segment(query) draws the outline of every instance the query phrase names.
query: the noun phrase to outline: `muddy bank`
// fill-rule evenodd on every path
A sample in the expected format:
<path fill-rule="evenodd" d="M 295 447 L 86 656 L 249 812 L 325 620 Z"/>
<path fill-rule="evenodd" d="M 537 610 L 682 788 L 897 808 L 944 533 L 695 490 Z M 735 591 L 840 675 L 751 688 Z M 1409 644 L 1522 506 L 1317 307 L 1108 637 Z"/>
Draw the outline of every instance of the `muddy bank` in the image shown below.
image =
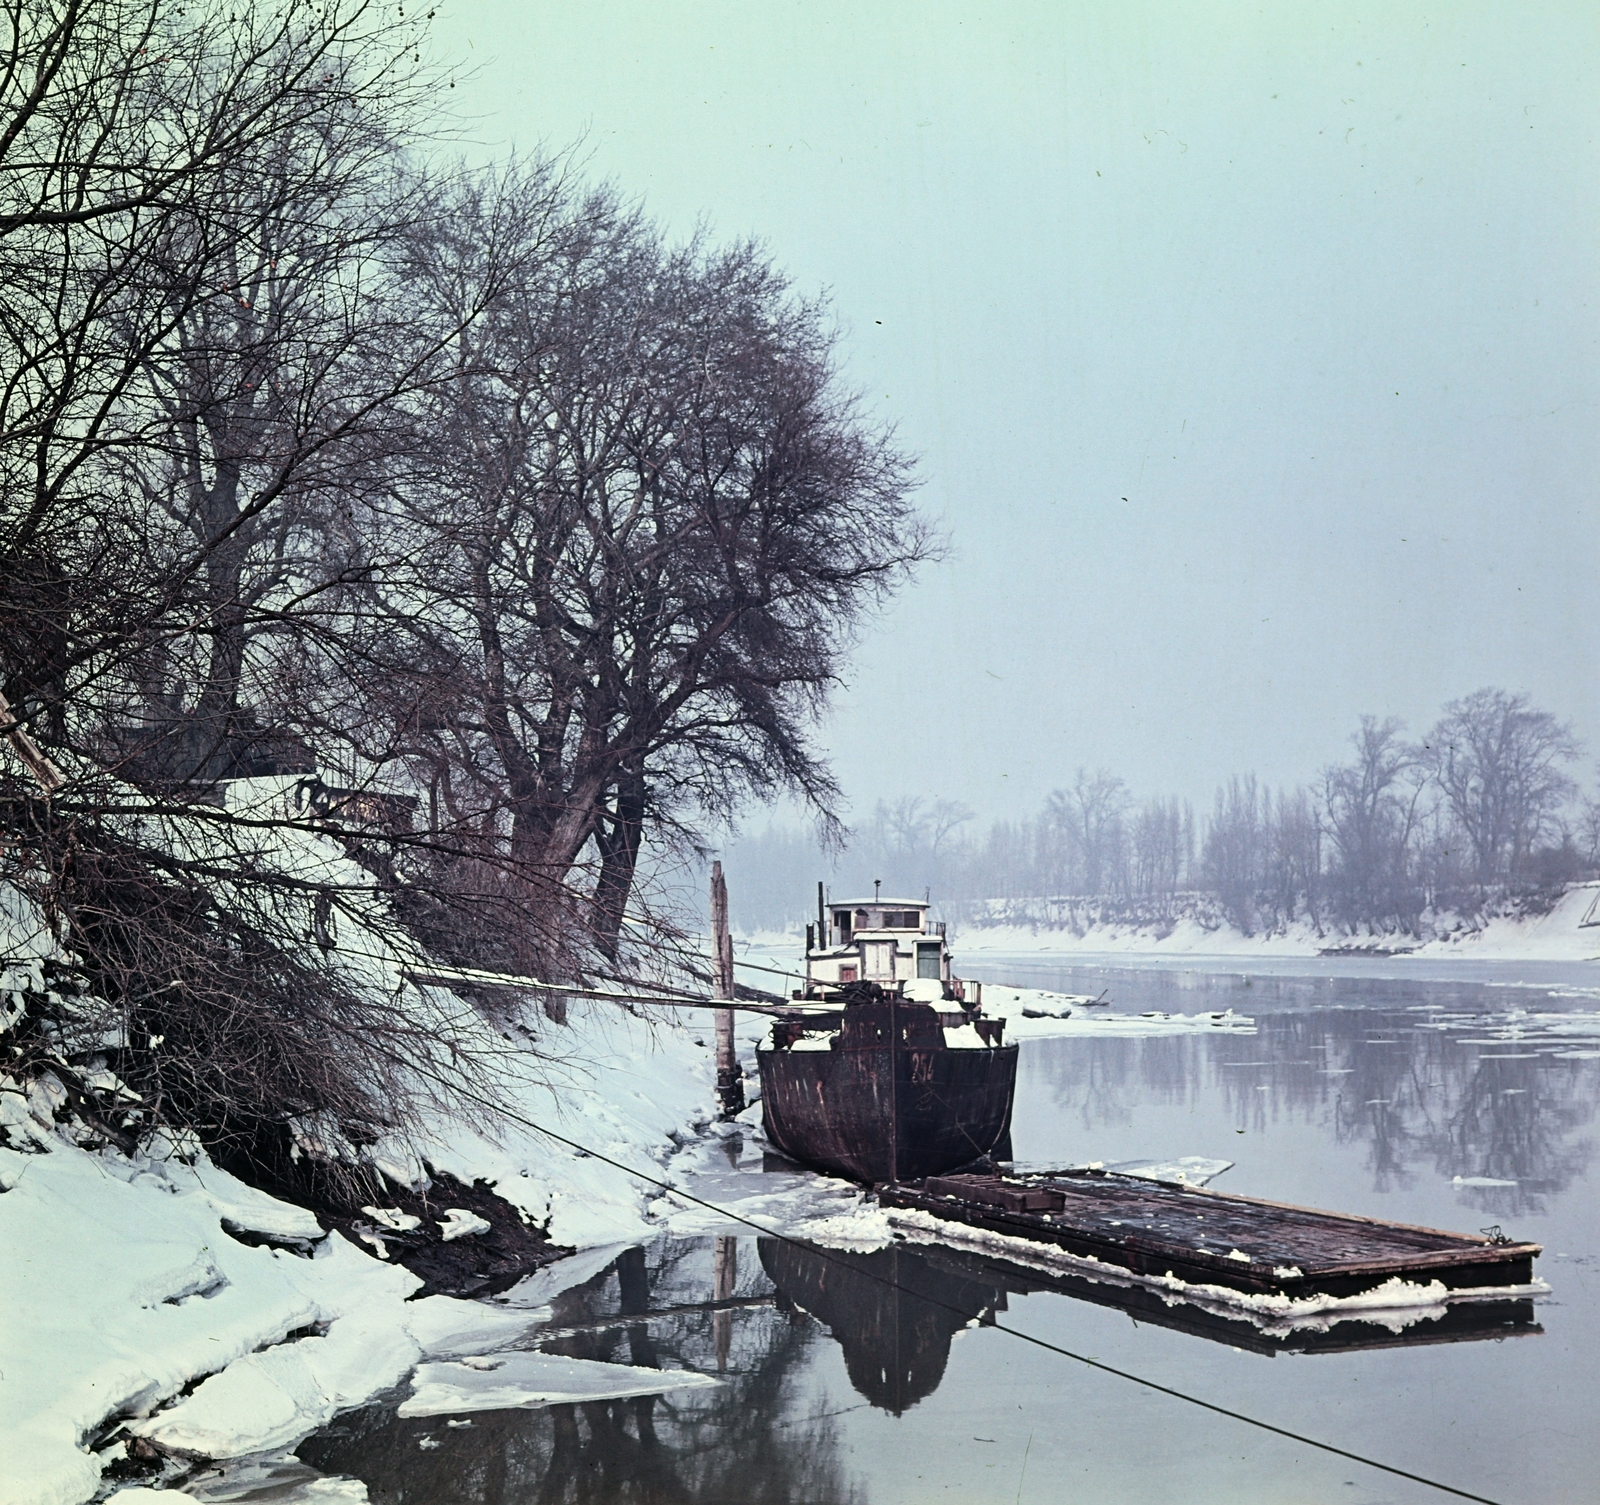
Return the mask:
<path fill-rule="evenodd" d="M 218 1164 L 250 1185 L 311 1211 L 325 1229 L 337 1229 L 372 1257 L 399 1265 L 423 1279 L 416 1298 L 438 1294 L 480 1298 L 503 1291 L 531 1272 L 574 1251 L 550 1240 L 546 1230 L 494 1190 L 493 1182 L 480 1178 L 469 1183 L 424 1163 L 425 1179 L 419 1188 L 397 1183 L 375 1168 L 319 1161 L 296 1150 L 283 1135 L 241 1144 L 212 1146 L 211 1153 Z M 226 1226 L 228 1232 L 245 1243 L 271 1243 L 310 1253 L 310 1242 Z"/>

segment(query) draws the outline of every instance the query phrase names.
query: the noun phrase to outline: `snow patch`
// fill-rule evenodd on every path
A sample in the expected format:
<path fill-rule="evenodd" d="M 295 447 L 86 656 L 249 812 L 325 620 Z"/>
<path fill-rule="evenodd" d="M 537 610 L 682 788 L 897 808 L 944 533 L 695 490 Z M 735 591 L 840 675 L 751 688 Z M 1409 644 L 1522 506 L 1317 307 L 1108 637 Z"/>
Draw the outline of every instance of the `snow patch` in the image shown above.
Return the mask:
<path fill-rule="evenodd" d="M 468 1210 L 459 1208 L 448 1208 L 444 1219 L 438 1220 L 442 1231 L 442 1237 L 445 1242 L 490 1231 L 493 1225 L 490 1221 Z"/>

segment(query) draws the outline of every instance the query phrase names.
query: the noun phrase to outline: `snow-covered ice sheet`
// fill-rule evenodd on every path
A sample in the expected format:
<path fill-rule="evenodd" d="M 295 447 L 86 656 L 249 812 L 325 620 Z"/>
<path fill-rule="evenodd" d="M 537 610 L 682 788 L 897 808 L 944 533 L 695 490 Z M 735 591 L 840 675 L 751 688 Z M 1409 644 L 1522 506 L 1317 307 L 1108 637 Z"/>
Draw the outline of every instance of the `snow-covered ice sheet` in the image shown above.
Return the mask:
<path fill-rule="evenodd" d="M 636 1246 L 631 1241 L 600 1245 L 579 1251 L 536 1271 L 502 1293 L 488 1299 L 492 1305 L 522 1313 L 525 1320 L 533 1320 L 549 1309 L 549 1304 L 566 1291 L 583 1284 L 610 1266 L 626 1249 Z"/>
<path fill-rule="evenodd" d="M 401 1417 L 444 1415 L 496 1409 L 527 1408 L 656 1394 L 678 1389 L 715 1387 L 722 1382 L 711 1376 L 689 1371 L 649 1369 L 533 1352 L 508 1352 L 419 1365 L 413 1377 L 413 1391 L 397 1410 Z"/>
<path fill-rule="evenodd" d="M 1131 1038 L 1197 1033 L 1255 1034 L 1255 1019 L 1226 1010 L 1189 1014 L 1155 1011 L 1130 1015 L 1108 1006 L 1093 1006 L 1080 997 L 1031 988 L 985 983 L 981 997 L 984 1015 L 1006 1019 L 1005 1040 L 1009 1042 L 1046 1038 Z"/>
<path fill-rule="evenodd" d="M 751 1105 L 738 1124 L 715 1124 L 706 1136 L 685 1146 L 671 1163 L 672 1179 L 679 1191 L 663 1192 L 651 1209 L 674 1235 L 698 1235 L 760 1229 L 820 1242 L 877 1247 L 884 1236 L 871 1225 L 876 1208 L 861 1187 L 845 1180 L 798 1169 L 770 1170 L 764 1167 L 769 1147 L 759 1125 L 759 1105 Z"/>
<path fill-rule="evenodd" d="M 325 1475 L 287 1453 L 256 1455 L 208 1466 L 199 1477 L 186 1480 L 182 1492 L 137 1486 L 125 1488 L 108 1497 L 119 1505 L 187 1505 L 190 1500 L 207 1505 L 334 1505 L 367 1505 L 369 1497 L 365 1483 L 356 1478 Z"/>

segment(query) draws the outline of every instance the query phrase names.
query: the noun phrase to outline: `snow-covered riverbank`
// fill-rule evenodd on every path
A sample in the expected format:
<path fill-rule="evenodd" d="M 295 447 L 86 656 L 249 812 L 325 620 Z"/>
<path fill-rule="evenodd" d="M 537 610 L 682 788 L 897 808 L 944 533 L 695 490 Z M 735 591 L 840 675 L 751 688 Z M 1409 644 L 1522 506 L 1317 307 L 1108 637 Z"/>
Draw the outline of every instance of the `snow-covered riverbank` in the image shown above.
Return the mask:
<path fill-rule="evenodd" d="M 53 1117 L 57 1103 L 37 1085 L 31 1093 L 0 1091 L 6 1145 L 0 1149 L 0 1267 L 6 1271 L 6 1317 L 0 1344 L 0 1496 L 5 1505 L 70 1505 L 96 1492 L 103 1466 L 124 1453 L 89 1450 L 118 1417 L 129 1420 L 125 1433 L 206 1456 L 228 1457 L 283 1445 L 404 1377 L 421 1357 L 478 1345 L 535 1321 L 539 1313 L 438 1297 L 408 1302 L 422 1281 L 334 1232 L 325 1235 L 312 1214 L 242 1185 L 189 1145 L 139 1159 L 79 1148 Z M 574 1007 L 572 1025 L 547 1027 L 562 1055 L 558 1092 L 528 1086 L 514 1105 L 526 1117 L 641 1173 L 630 1172 L 509 1120 L 494 1134 L 437 1121 L 413 1148 L 429 1166 L 469 1182 L 481 1177 L 560 1242 L 585 1248 L 653 1237 L 660 1224 L 649 1212 L 665 1162 L 706 1123 L 714 1097 L 704 1018 L 639 1020 L 611 1006 Z M 309 1259 L 287 1244 L 315 1240 Z"/>
<path fill-rule="evenodd" d="M 616 1250 L 671 1230 L 688 1234 L 730 1227 L 706 1202 L 765 1226 L 847 1246 L 881 1242 L 876 1211 L 848 1184 L 797 1173 L 762 1177 L 758 1104 L 736 1126 L 713 1123 L 714 1077 L 708 1017 L 684 1012 L 644 1019 L 608 1003 L 573 1004 L 569 1025 L 540 1024 L 537 1048 L 559 1058 L 547 1087 L 524 1085 L 511 1106 L 568 1142 L 507 1120 L 493 1133 L 436 1120 L 413 1149 L 429 1167 L 469 1183 L 480 1178 L 579 1254 L 540 1271 L 507 1297 L 486 1304 L 436 1296 L 410 1301 L 421 1281 L 336 1232 L 324 1234 L 312 1214 L 239 1183 L 189 1144 L 137 1159 L 76 1146 L 46 1090 L 0 1092 L 7 1141 L 0 1153 L 0 1264 L 7 1272 L 7 1321 L 0 1339 L 0 1505 L 73 1505 L 103 1488 L 101 1474 L 134 1437 L 190 1454 L 223 1459 L 286 1446 L 331 1417 L 402 1381 L 418 1364 L 504 1345 L 539 1321 L 543 1304 L 614 1257 Z M 1252 1021 L 1232 1014 L 1130 1016 L 1041 990 L 990 987 L 986 1007 L 1007 1018 L 1009 1037 L 1248 1030 Z M 738 1030 L 753 1089 L 753 1050 L 765 1022 L 745 1015 Z"/>
<path fill-rule="evenodd" d="M 7 1271 L 6 1321 L 0 1337 L 0 1505 L 72 1505 L 108 1488 L 102 1470 L 146 1441 L 179 1456 L 229 1458 L 286 1447 L 336 1414 L 410 1378 L 414 1389 L 477 1383 L 461 1367 L 536 1327 L 553 1297 L 601 1271 L 620 1249 L 671 1232 L 688 1235 L 759 1226 L 845 1247 L 873 1248 L 887 1236 L 881 1215 L 853 1186 L 801 1173 L 763 1171 L 758 1104 L 733 1125 L 716 1123 L 710 1017 L 697 1011 L 636 1012 L 609 1002 L 572 1000 L 567 1024 L 528 1009 L 524 1031 L 488 1037 L 502 1055 L 501 1097 L 514 1116 L 481 1127 L 438 1113 L 385 1163 L 489 1185 L 555 1241 L 579 1250 L 489 1302 L 414 1296 L 422 1282 L 384 1258 L 381 1237 L 362 1244 L 217 1169 L 194 1144 L 170 1143 L 134 1160 L 108 1148 L 86 1148 L 47 1078 L 25 1090 L 0 1078 L 0 1267 Z M 955 941 L 959 959 L 1113 956 L 1119 965 L 1211 956 L 1289 965 L 1322 949 L 1312 936 L 1251 937 L 1193 932 L 1035 931 L 968 926 Z M 1109 1001 L 993 982 L 984 984 L 985 1011 L 1007 1019 L 1007 1040 L 1255 1032 L 1255 1020 L 1235 1011 L 1137 1012 Z M 1583 959 L 1600 949 L 1600 932 L 1583 925 L 1594 891 L 1573 889 L 1546 916 L 1491 924 L 1467 938 L 1429 943 L 1421 957 Z M 541 1370 L 521 1377 L 525 1390 L 595 1397 L 617 1377 Z M 770 936 L 741 944 L 740 961 L 781 971 L 795 966 L 798 938 Z M 767 1022 L 746 1014 L 737 1032 L 753 1090 L 755 1045 Z M 747 980 L 778 990 L 780 978 L 755 969 Z"/>
<path fill-rule="evenodd" d="M 1430 959 L 1459 958 L 1482 961 L 1600 961 L 1600 882 L 1572 885 L 1541 913 L 1538 905 L 1508 905 L 1483 915 L 1428 914 L 1416 935 L 1397 932 L 1345 933 L 1301 918 L 1284 927 L 1247 934 L 1226 919 L 1219 905 L 1207 896 L 1182 896 L 1166 914 L 1155 907 L 1076 899 L 993 902 L 952 929 L 951 946 L 959 966 L 963 959 L 1040 953 L 1067 956 L 1238 958 L 1306 958 L 1324 955 L 1407 955 Z M 746 938 L 750 955 L 787 955 L 791 967 L 804 942 L 798 933 L 765 933 Z"/>

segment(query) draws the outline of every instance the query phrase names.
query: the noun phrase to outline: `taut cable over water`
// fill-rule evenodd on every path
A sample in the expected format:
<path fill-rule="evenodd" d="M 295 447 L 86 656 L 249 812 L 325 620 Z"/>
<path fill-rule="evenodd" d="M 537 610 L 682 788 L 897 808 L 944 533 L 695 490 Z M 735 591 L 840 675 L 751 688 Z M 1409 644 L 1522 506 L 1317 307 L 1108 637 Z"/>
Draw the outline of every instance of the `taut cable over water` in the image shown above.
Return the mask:
<path fill-rule="evenodd" d="M 1035 1347 L 1263 1431 L 1481 1505 L 1506 1505 L 1497 1501 L 1225 1407 L 1066 1348 L 1016 1328 L 995 1321 L 993 1329 Z M 464 1087 L 460 1087 L 423 1068 L 415 1068 L 490 1110 L 573 1150 L 593 1158 L 694 1205 L 746 1227 L 764 1237 L 773 1238 L 839 1264 L 845 1263 L 827 1250 L 779 1232 L 686 1191 L 654 1175 L 600 1152 Z M 906 1289 L 891 1278 L 864 1271 L 868 1278 L 941 1309 L 956 1312 L 951 1305 Z"/>

